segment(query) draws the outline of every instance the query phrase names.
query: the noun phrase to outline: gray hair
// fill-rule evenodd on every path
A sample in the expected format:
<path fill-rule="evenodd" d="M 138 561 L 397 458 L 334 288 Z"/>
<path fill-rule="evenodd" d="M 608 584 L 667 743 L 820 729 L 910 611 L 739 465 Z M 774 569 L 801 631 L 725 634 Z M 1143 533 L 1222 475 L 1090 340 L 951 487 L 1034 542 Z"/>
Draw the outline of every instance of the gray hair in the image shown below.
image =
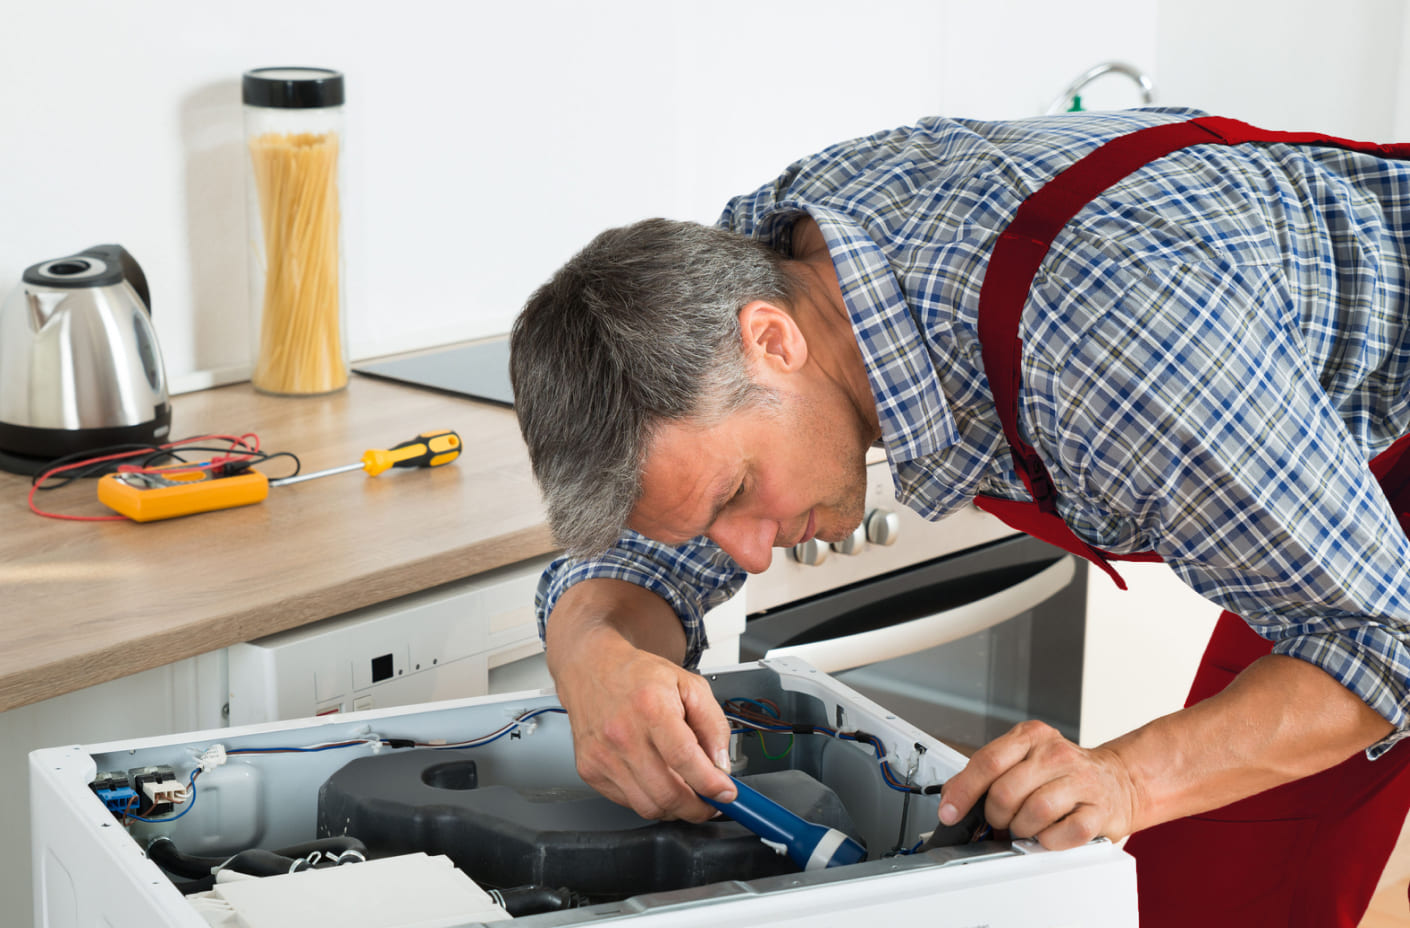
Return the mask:
<path fill-rule="evenodd" d="M 745 360 L 737 313 L 751 300 L 765 299 L 791 309 L 793 288 L 783 255 L 739 234 L 693 223 L 651 219 L 600 234 L 533 294 L 512 327 L 510 368 L 516 412 L 555 537 L 572 555 L 600 554 L 618 539 L 641 492 L 640 469 L 655 426 L 664 422 L 689 420 L 708 425 L 737 410 L 770 402 L 773 394 L 753 382 Z"/>

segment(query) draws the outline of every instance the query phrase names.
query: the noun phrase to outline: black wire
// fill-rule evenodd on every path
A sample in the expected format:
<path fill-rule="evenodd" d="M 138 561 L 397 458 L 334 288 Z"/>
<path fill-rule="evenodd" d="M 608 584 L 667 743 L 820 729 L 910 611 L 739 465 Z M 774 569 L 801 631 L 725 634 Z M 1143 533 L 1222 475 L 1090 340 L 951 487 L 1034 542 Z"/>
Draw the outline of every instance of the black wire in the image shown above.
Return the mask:
<path fill-rule="evenodd" d="M 146 468 L 156 467 L 166 462 L 189 463 L 183 454 L 196 453 L 219 455 L 234 454 L 246 459 L 226 464 L 221 475 L 227 476 L 239 473 L 251 466 L 283 457 L 293 460 L 293 472 L 274 479 L 285 479 L 297 475 L 301 469 L 301 461 L 294 453 L 285 451 L 275 452 L 240 450 L 229 445 L 223 446 L 192 445 L 179 448 L 162 448 L 154 444 L 138 443 L 110 446 L 67 455 L 49 462 L 41 473 L 32 477 L 32 484 L 38 484 L 42 475 L 68 462 L 108 456 L 128 451 L 148 450 L 147 456 L 136 455 L 119 460 L 103 461 L 54 475 L 36 489 L 44 491 L 62 488 L 77 480 L 110 472 L 120 464 Z M 243 465 L 233 470 L 232 465 Z"/>
<path fill-rule="evenodd" d="M 108 446 L 80 452 L 71 453 L 55 459 L 44 465 L 41 470 L 32 477 L 31 484 L 38 484 L 45 473 L 69 463 L 131 451 L 147 450 L 154 452 L 160 450 L 159 446 L 149 443 L 134 443 Z M 85 468 L 75 468 L 62 474 L 55 475 L 44 485 L 37 487 L 41 491 L 61 488 L 76 480 L 91 476 L 98 476 L 116 468 L 119 464 L 127 463 L 128 459 L 97 462 Z"/>

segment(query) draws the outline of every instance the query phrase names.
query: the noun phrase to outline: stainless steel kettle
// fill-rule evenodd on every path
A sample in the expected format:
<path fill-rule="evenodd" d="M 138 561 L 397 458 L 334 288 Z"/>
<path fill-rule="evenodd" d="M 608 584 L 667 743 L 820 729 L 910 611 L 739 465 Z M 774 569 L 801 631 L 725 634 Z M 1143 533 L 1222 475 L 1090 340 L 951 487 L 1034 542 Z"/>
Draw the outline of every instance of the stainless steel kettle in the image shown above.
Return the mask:
<path fill-rule="evenodd" d="M 77 254 L 36 263 L 25 270 L 20 284 L 0 308 L 0 468 L 32 474 L 48 460 L 112 445 L 162 443 L 169 439 L 171 411 L 164 368 L 150 314 L 150 298 L 145 276 L 135 259 L 120 245 L 98 245 Z"/>

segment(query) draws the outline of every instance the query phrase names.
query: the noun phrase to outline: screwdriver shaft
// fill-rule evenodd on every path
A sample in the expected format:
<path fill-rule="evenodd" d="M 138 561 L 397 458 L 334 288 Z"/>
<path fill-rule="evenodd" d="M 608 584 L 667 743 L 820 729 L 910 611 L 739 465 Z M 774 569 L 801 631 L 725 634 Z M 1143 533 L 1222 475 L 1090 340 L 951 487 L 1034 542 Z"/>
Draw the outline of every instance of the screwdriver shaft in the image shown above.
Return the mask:
<path fill-rule="evenodd" d="M 300 474 L 284 478 L 273 479 L 268 482 L 271 487 L 282 486 L 346 472 L 365 469 L 362 462 L 356 463 L 305 474 Z"/>

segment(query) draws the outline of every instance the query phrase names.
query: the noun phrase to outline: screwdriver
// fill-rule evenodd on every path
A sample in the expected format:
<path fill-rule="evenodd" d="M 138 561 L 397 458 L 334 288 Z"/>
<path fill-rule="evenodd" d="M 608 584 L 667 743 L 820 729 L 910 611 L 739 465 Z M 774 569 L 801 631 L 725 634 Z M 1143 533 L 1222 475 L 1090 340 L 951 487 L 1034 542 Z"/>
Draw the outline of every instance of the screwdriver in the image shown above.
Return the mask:
<path fill-rule="evenodd" d="M 451 463 L 460 456 L 462 445 L 459 435 L 453 430 L 443 429 L 420 433 L 414 438 L 396 445 L 389 449 L 374 449 L 366 451 L 359 462 L 307 474 L 301 474 L 267 481 L 272 488 L 362 469 L 370 476 L 376 476 L 393 467 L 436 467 Z"/>

